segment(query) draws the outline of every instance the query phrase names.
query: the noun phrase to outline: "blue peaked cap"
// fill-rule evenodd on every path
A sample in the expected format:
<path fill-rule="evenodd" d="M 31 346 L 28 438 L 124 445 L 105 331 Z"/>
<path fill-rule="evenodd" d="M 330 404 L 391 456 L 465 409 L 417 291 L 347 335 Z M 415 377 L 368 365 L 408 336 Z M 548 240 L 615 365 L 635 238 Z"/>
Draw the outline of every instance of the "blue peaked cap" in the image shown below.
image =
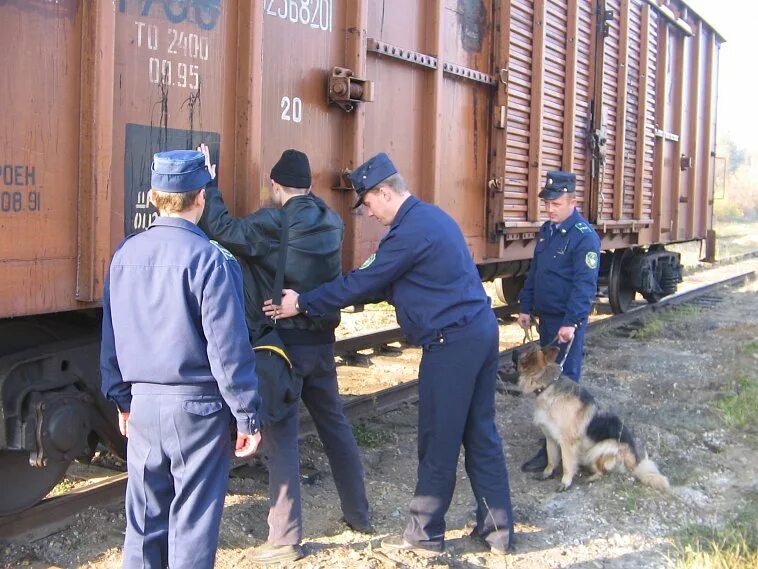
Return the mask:
<path fill-rule="evenodd" d="M 539 198 L 547 200 L 553 200 L 567 193 L 575 192 L 576 188 L 576 177 L 574 173 L 563 171 L 548 171 L 546 177 L 546 183 L 544 188 L 539 194 Z"/>
<path fill-rule="evenodd" d="M 355 190 L 358 195 L 358 200 L 352 209 L 354 209 L 362 205 L 365 195 L 385 179 L 397 173 L 397 170 L 392 162 L 386 153 L 379 153 L 366 161 L 351 172 L 348 177 Z"/>
<path fill-rule="evenodd" d="M 176 150 L 156 153 L 151 166 L 151 188 L 158 191 L 173 193 L 184 193 L 204 188 L 212 179 L 205 163 L 205 157 L 201 152 L 190 150 Z"/>

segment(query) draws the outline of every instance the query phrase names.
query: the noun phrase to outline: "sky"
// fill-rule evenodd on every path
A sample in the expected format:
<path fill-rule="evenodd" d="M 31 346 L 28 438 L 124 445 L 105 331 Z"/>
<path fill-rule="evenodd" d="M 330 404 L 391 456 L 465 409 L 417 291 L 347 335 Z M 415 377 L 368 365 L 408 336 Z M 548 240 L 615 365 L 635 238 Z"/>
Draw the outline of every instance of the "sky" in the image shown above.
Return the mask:
<path fill-rule="evenodd" d="M 739 146 L 758 153 L 758 0 L 685 0 L 686 3 L 698 13 L 724 37 L 726 41 L 722 46 L 720 56 L 719 85 L 717 117 L 718 139 L 730 138 Z M 718 148 L 718 152 L 723 155 L 723 149 Z"/>

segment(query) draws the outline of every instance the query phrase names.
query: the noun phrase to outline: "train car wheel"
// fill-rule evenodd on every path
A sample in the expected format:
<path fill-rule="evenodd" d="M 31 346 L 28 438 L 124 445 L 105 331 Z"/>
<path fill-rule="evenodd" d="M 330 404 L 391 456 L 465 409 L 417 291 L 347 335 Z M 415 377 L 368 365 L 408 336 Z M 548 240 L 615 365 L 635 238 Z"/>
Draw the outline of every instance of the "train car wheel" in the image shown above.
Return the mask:
<path fill-rule="evenodd" d="M 636 293 L 636 289 L 629 284 L 629 280 L 625 270 L 625 266 L 634 255 L 634 251 L 630 248 L 615 250 L 611 260 L 611 265 L 609 273 L 609 280 L 608 293 L 610 305 L 614 314 L 627 312 L 630 308 L 634 300 Z"/>
<path fill-rule="evenodd" d="M 11 515 L 22 511 L 32 506 L 45 497 L 64 476 L 71 461 L 51 462 L 45 467 L 32 467 L 29 462 L 29 453 L 3 450 L 0 454 L 0 486 L 3 490 L 0 496 L 0 516 Z"/>
<path fill-rule="evenodd" d="M 494 284 L 495 291 L 499 300 L 509 306 L 515 306 L 518 302 L 518 295 L 523 286 L 525 281 L 524 277 L 511 277 L 509 278 L 499 278 L 495 279 Z"/>

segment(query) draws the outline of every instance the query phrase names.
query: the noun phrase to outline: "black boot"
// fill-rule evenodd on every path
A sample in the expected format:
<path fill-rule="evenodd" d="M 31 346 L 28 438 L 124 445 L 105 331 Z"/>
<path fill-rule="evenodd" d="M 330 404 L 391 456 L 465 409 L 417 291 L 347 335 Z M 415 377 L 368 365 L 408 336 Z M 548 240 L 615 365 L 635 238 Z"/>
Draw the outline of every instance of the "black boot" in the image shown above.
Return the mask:
<path fill-rule="evenodd" d="M 538 472 L 544 470 L 547 465 L 547 460 L 546 441 L 543 437 L 541 440 L 541 446 L 536 455 L 521 466 L 521 470 L 524 472 Z"/>

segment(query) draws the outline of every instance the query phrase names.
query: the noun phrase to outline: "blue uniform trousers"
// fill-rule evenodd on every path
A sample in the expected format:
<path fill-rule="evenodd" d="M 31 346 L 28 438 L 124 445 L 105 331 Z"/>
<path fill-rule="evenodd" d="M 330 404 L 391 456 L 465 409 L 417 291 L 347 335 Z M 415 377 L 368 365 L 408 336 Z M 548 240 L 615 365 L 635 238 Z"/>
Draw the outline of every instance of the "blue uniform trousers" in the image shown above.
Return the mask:
<path fill-rule="evenodd" d="M 216 384 L 174 385 L 143 384 L 133 384 L 128 431 L 126 510 L 127 526 L 123 554 L 123 567 L 128 568 L 170 569 L 191 568 L 212 568 L 214 564 L 231 456 L 230 413 L 219 394 Z"/>
<path fill-rule="evenodd" d="M 408 542 L 438 550 L 444 546 L 445 522 L 444 517 L 452 498 L 456 481 L 456 472 L 461 443 L 465 450 L 465 465 L 477 505 L 477 533 L 493 546 L 506 549 L 510 547 L 513 534 L 513 518 L 508 477 L 502 445 L 495 423 L 495 392 L 498 364 L 498 329 L 495 317 L 488 308 L 488 314 L 466 326 L 443 335 L 443 341 L 425 346 L 419 370 L 418 482 L 410 508 L 410 519 L 403 536 Z"/>
<path fill-rule="evenodd" d="M 361 525 L 368 525 L 368 503 L 364 483 L 364 474 L 359 451 L 350 425 L 343 411 L 343 403 L 338 391 L 333 344 L 316 345 L 288 345 L 287 350 L 296 372 L 303 378 L 302 399 L 313 420 L 327 456 L 338 493 L 344 518 L 349 522 Z M 269 531 L 268 542 L 277 545 L 295 545 L 301 542 L 303 535 L 298 441 L 299 409 L 295 405 L 290 415 L 281 421 L 265 426 L 262 433 L 263 449 L 268 459 L 270 508 L 268 517 Z"/>
<path fill-rule="evenodd" d="M 578 383 L 580 381 L 582 361 L 584 349 L 584 339 L 586 328 L 586 323 L 576 329 L 573 342 L 570 349 L 563 366 L 563 374 Z M 559 329 L 563 322 L 563 316 L 539 314 L 539 327 L 538 328 L 541 346 L 554 345 L 561 347 L 558 357 L 557 362 L 562 362 L 569 343 L 559 344 L 556 338 Z"/>

